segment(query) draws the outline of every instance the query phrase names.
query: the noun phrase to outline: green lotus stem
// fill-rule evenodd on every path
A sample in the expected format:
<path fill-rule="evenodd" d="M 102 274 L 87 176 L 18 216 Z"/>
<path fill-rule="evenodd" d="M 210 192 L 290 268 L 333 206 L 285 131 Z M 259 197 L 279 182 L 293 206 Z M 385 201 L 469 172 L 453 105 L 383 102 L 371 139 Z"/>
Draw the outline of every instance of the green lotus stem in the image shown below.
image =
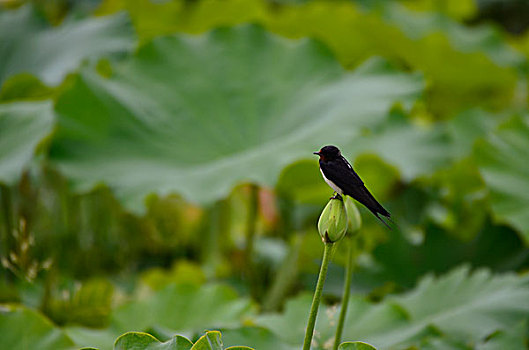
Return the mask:
<path fill-rule="evenodd" d="M 211 223 L 205 236 L 201 243 L 203 258 L 203 263 L 205 268 L 205 272 L 208 277 L 214 277 L 216 273 L 216 269 L 221 259 L 223 243 L 229 233 L 230 204 L 229 199 L 224 199 L 216 202 L 209 210 L 209 220 Z"/>
<path fill-rule="evenodd" d="M 354 238 L 349 237 L 348 242 L 347 262 L 346 263 L 345 280 L 341 308 L 337 327 L 335 337 L 334 343 L 333 350 L 337 350 L 340 344 L 345 321 L 346 314 L 350 297 L 350 291 L 354 261 L 355 242 Z"/>
<path fill-rule="evenodd" d="M 249 188 L 250 192 L 249 197 L 248 214 L 246 224 L 246 239 L 244 253 L 245 273 L 250 290 L 253 297 L 257 299 L 258 293 L 258 287 L 259 283 L 257 283 L 255 273 L 253 262 L 253 256 L 255 237 L 259 204 L 259 187 L 252 183 Z"/>
<path fill-rule="evenodd" d="M 262 310 L 265 312 L 277 311 L 283 302 L 289 290 L 291 290 L 292 286 L 296 280 L 299 272 L 299 259 L 305 233 L 304 231 L 294 234 L 293 241 L 290 246 L 290 248 L 275 276 L 272 286 L 264 300 Z"/>
<path fill-rule="evenodd" d="M 3 236 L 4 237 L 0 236 L 0 242 L 4 246 L 4 251 L 0 251 L 0 255 L 5 257 L 9 256 L 10 248 L 13 244 L 12 239 L 12 232 L 13 228 L 12 219 L 12 200 L 11 196 L 10 189 L 7 185 L 0 184 L 0 189 L 1 205 L 3 212 L 3 220 L 5 231 Z M 3 275 L 8 276 L 7 272 Z M 4 271 L 4 269 L 0 269 L 0 270 Z"/>
<path fill-rule="evenodd" d="M 312 304 L 307 325 L 303 348 L 303 350 L 310 350 L 312 340 L 313 336 L 316 319 L 321 298 L 323 288 L 326 277 L 328 266 L 331 256 L 333 245 L 333 243 L 326 241 L 324 244 L 324 252 L 317 283 L 313 298 Z"/>

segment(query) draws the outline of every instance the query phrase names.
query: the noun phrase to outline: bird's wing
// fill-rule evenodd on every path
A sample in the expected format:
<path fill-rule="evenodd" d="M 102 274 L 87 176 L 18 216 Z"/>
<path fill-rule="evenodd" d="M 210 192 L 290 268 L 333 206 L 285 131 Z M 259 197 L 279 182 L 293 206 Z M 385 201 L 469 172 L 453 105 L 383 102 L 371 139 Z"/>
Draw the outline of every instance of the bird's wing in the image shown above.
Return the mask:
<path fill-rule="evenodd" d="M 340 158 L 320 164 L 322 171 L 327 178 L 331 180 L 346 193 L 352 191 L 354 187 L 363 186 L 364 184 L 363 182 L 344 157 L 340 157 Z"/>
<path fill-rule="evenodd" d="M 336 184 L 343 192 L 345 194 L 350 196 L 367 207 L 370 211 L 378 217 L 378 213 L 388 217 L 390 216 L 389 212 L 380 205 L 366 187 L 358 175 L 352 168 L 345 158 L 341 157 L 338 159 L 321 164 L 321 169 L 325 176 Z"/>

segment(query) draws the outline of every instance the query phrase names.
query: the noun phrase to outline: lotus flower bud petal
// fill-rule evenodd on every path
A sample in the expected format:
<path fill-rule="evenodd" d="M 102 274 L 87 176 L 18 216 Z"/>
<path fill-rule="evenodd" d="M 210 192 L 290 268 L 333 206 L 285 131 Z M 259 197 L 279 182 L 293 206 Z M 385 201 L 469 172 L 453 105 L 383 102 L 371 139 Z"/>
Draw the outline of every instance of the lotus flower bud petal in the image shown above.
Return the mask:
<path fill-rule="evenodd" d="M 357 231 L 361 228 L 362 222 L 361 216 L 353 200 L 353 199 L 348 196 L 344 197 L 344 202 L 347 214 L 348 220 L 348 232 L 353 233 Z"/>
<path fill-rule="evenodd" d="M 348 220 L 345 206 L 342 200 L 333 198 L 328 203 L 320 216 L 318 223 L 318 229 L 321 237 L 324 242 L 335 242 L 343 238 L 347 230 L 347 226 Z"/>

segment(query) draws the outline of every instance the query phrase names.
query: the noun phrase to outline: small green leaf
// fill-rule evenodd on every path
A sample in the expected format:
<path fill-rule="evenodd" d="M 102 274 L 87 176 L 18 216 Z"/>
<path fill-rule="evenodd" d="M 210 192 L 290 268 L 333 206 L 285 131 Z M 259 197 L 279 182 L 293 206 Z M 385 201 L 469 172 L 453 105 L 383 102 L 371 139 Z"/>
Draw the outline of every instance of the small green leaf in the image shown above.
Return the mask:
<path fill-rule="evenodd" d="M 221 339 L 221 333 L 217 331 L 208 331 L 207 333 L 197 340 L 197 341 L 193 346 L 191 350 L 223 350 L 223 345 Z"/>
<path fill-rule="evenodd" d="M 376 348 L 371 345 L 367 343 L 356 341 L 354 342 L 345 342 L 341 344 L 340 345 L 338 349 L 339 350 L 376 350 Z"/>
<path fill-rule="evenodd" d="M 139 332 L 128 332 L 119 337 L 116 341 L 114 346 L 114 350 L 188 350 L 192 349 L 192 343 L 184 337 L 178 335 L 166 342 L 161 342 L 150 334 Z"/>
<path fill-rule="evenodd" d="M 136 350 L 145 349 L 153 345 L 160 344 L 159 340 L 149 334 L 141 332 L 128 332 L 119 337 L 116 341 L 114 345 L 114 350 Z"/>

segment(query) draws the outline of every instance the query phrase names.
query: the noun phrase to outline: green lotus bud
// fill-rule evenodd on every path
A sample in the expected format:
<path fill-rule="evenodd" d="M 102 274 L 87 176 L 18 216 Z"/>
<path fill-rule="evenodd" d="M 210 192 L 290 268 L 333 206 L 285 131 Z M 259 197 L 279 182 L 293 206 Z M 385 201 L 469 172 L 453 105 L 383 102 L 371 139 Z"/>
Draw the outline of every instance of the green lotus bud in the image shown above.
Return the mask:
<path fill-rule="evenodd" d="M 361 216 L 352 198 L 348 196 L 346 196 L 344 200 L 348 219 L 348 230 L 351 234 L 357 231 L 361 228 L 362 223 Z"/>
<path fill-rule="evenodd" d="M 318 222 L 318 229 L 323 241 L 327 243 L 330 242 L 335 242 L 343 238 L 347 230 L 347 215 L 344 203 L 341 199 L 336 199 L 332 198 L 323 210 Z"/>

